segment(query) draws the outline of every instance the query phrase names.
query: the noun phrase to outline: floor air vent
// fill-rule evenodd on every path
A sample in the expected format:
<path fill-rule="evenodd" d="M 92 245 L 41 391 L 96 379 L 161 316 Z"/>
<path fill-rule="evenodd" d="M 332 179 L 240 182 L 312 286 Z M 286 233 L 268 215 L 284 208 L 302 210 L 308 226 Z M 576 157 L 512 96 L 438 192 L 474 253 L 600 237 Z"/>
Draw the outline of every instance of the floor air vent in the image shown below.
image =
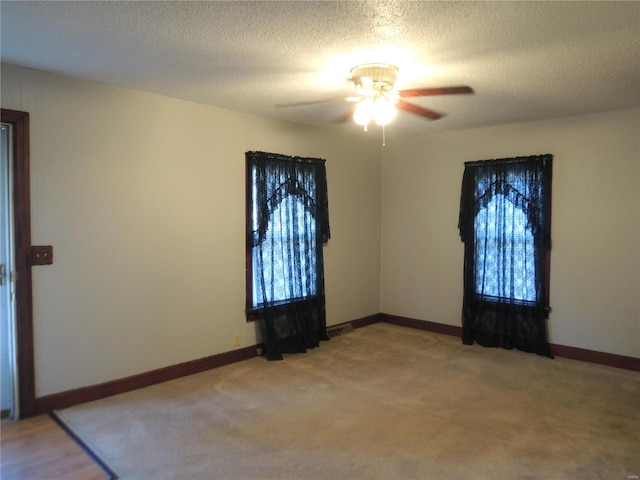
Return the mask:
<path fill-rule="evenodd" d="M 327 328 L 327 333 L 330 338 L 352 332 L 354 329 L 353 325 L 349 322 L 347 323 L 331 326 Z"/>

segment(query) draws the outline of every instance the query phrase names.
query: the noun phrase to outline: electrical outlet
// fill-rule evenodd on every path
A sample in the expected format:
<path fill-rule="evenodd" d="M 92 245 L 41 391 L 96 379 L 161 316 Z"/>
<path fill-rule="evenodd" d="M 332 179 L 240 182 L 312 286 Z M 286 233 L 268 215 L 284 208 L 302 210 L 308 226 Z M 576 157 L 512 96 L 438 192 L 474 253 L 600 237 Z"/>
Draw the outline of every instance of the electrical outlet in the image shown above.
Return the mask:
<path fill-rule="evenodd" d="M 240 346 L 240 335 L 241 334 L 238 333 L 234 334 L 234 346 Z"/>
<path fill-rule="evenodd" d="M 42 265 L 49 265 L 53 264 L 53 247 L 49 245 L 50 246 L 31 246 L 31 266 Z"/>

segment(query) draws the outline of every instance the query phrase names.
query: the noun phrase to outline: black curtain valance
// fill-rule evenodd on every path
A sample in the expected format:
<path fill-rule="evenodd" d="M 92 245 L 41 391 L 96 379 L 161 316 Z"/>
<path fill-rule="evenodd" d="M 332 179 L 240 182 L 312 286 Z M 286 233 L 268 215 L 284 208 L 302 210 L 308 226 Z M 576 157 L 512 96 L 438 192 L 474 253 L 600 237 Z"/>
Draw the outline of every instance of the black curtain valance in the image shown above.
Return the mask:
<path fill-rule="evenodd" d="M 515 206 L 522 209 L 526 216 L 536 241 L 540 241 L 545 249 L 551 249 L 551 188 L 546 186 L 550 185 L 553 154 L 539 155 L 465 162 L 462 186 L 460 212 L 458 226 L 461 239 L 465 243 L 471 239 L 474 231 L 474 223 L 477 213 L 486 206 L 496 194 L 501 194 L 508 198 Z"/>
<path fill-rule="evenodd" d="M 330 238 L 330 233 L 325 160 L 319 158 L 299 157 L 256 151 L 246 152 L 246 159 L 252 167 L 255 175 L 253 181 L 256 194 L 255 198 L 257 215 L 253 241 L 254 246 L 264 241 L 269 222 L 270 216 L 284 198 L 290 195 L 295 195 L 301 199 L 307 211 L 318 221 L 320 228 L 322 243 L 327 243 Z"/>

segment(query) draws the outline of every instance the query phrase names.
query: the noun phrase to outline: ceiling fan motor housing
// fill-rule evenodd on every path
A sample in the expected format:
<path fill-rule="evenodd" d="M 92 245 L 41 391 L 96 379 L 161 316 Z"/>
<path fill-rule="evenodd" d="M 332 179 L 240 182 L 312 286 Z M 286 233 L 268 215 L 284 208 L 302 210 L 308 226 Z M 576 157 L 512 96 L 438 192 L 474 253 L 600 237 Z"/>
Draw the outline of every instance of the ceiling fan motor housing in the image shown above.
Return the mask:
<path fill-rule="evenodd" d="M 392 90 L 396 81 L 398 72 L 398 68 L 390 64 L 378 63 L 371 63 L 369 64 L 364 64 L 354 67 L 351 71 L 351 79 L 356 87 L 366 88 L 372 88 L 382 93 Z"/>

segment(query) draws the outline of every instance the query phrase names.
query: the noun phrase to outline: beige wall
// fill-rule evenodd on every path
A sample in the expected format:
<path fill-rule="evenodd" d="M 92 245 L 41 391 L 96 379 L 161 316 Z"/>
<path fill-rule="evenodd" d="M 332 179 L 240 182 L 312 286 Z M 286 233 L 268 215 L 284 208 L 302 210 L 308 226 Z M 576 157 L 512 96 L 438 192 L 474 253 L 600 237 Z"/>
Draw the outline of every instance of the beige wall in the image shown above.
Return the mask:
<path fill-rule="evenodd" d="M 559 344 L 636 357 L 640 357 L 640 108 L 577 117 L 412 137 L 388 143 L 383 162 L 383 216 L 381 312 L 452 325 L 461 325 L 463 249 L 457 229 L 460 188 L 465 161 L 549 153 L 554 154 L 552 225 L 551 290 L 552 313 L 549 320 L 550 342 Z"/>
<path fill-rule="evenodd" d="M 635 109 L 563 119 L 387 140 L 384 150 L 373 136 L 349 136 L 129 90 L 2 65 L 2 107 L 31 113 L 32 244 L 53 244 L 55 265 L 34 268 L 34 314 L 37 397 L 94 384 L 231 350 L 235 333 L 241 334 L 242 346 L 255 344 L 255 326 L 244 319 L 244 151 L 257 150 L 327 158 L 332 238 L 325 250 L 328 324 L 334 324 L 382 312 L 459 326 L 462 294 L 462 249 L 457 230 L 458 201 L 464 161 L 543 153 L 554 153 L 553 220 L 550 339 L 553 343 L 640 357 L 640 109 Z"/>
<path fill-rule="evenodd" d="M 328 324 L 336 324 L 379 312 L 380 192 L 381 162 L 378 145 L 369 138 L 352 137 L 144 93 L 3 65 L 2 70 L 2 107 L 30 112 L 31 132 L 32 243 L 54 245 L 54 265 L 33 269 L 36 385 L 37 397 L 94 384 L 231 350 L 235 333 L 241 334 L 242 347 L 256 344 L 255 324 L 245 322 L 245 217 L 244 152 L 254 150 L 326 158 L 332 238 L 325 249 Z"/>

